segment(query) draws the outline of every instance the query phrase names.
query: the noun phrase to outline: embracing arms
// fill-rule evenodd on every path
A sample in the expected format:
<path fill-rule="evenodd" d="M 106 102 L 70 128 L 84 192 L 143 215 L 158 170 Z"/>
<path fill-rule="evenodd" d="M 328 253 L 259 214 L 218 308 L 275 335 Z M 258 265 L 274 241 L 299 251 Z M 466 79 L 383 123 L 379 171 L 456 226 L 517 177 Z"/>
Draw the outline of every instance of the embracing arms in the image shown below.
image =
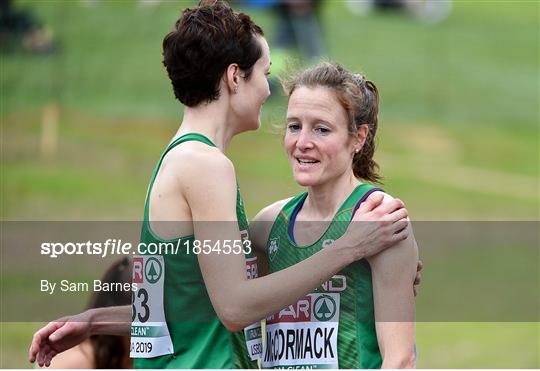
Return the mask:
<path fill-rule="evenodd" d="M 367 209 L 361 217 L 369 216 L 373 220 L 383 218 L 387 221 L 382 225 L 377 222 L 360 224 L 353 233 L 347 233 L 345 237 L 336 240 L 332 248 L 324 249 L 296 265 L 264 277 L 248 280 L 246 276 L 244 256 L 239 255 L 199 254 L 198 259 L 207 290 L 216 312 L 225 326 L 232 331 L 237 331 L 252 323 L 276 312 L 293 303 L 327 280 L 344 267 L 355 261 L 371 255 L 407 237 L 406 222 L 407 213 L 400 200 L 394 200 L 387 209 L 372 211 Z M 239 231 L 226 222 L 236 221 L 236 182 L 232 163 L 224 156 L 219 160 L 205 165 L 215 176 L 211 179 L 203 179 L 204 184 L 190 188 L 186 193 L 192 212 L 193 220 L 220 221 L 210 224 L 206 222 L 193 222 L 197 239 L 215 241 L 222 239 L 236 240 L 240 239 Z M 208 194 L 219 195 L 219 208 L 213 207 L 214 200 L 208 198 Z M 370 208 L 370 201 L 363 207 Z"/>
<path fill-rule="evenodd" d="M 362 223 L 362 228 L 356 228 L 342 238 L 335 241 L 332 249 L 325 249 L 296 265 L 271 275 L 251 280 L 247 279 L 244 255 L 211 253 L 198 255 L 198 261 L 211 302 L 222 323 L 231 331 L 238 331 L 250 324 L 276 312 L 304 296 L 314 288 L 327 280 L 344 267 L 352 262 L 375 254 L 407 237 L 406 223 L 407 212 L 400 200 L 394 200 L 382 208 L 377 207 L 382 201 L 382 197 L 372 197 L 362 207 L 364 212 L 359 213 L 358 220 L 372 220 L 377 222 Z M 174 162 L 171 171 L 177 179 L 183 197 L 189 205 L 193 222 L 193 233 L 197 240 L 213 242 L 227 240 L 238 241 L 242 238 L 236 225 L 236 179 L 232 163 L 223 155 L 200 150 L 187 160 Z M 54 355 L 76 345 L 93 334 L 128 334 L 131 320 L 131 307 L 122 307 L 97 309 L 51 323 L 36 333 L 29 351 L 29 359 L 33 362 L 37 358 L 40 365 L 47 365 Z"/>
<path fill-rule="evenodd" d="M 111 307 L 90 309 L 84 312 L 79 314 L 58 319 L 50 323 L 36 332 L 33 337 L 29 352 L 29 359 L 31 363 L 37 361 L 39 366 L 49 366 L 53 357 L 60 353 L 81 343 L 92 335 L 118 335 L 129 336 L 131 323 L 131 306 L 118 306 L 116 307 Z"/>

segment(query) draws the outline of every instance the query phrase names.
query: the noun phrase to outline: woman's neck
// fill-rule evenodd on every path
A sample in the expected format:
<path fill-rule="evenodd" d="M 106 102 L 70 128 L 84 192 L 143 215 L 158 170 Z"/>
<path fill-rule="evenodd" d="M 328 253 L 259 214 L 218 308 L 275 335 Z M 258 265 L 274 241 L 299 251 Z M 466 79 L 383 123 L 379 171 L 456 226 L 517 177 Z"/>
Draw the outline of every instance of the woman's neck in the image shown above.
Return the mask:
<path fill-rule="evenodd" d="M 230 122 L 228 112 L 228 107 L 220 100 L 206 104 L 201 104 L 195 107 L 185 107 L 182 123 L 175 136 L 175 138 L 188 133 L 199 133 L 205 136 L 209 139 L 223 152 L 224 152 L 233 136 L 236 134 L 234 123 Z"/>
<path fill-rule="evenodd" d="M 303 220 L 331 220 L 344 202 L 353 191 L 361 182 L 353 176 L 352 170 L 344 174 L 340 177 L 330 182 L 308 188 L 308 194 L 301 211 Z"/>

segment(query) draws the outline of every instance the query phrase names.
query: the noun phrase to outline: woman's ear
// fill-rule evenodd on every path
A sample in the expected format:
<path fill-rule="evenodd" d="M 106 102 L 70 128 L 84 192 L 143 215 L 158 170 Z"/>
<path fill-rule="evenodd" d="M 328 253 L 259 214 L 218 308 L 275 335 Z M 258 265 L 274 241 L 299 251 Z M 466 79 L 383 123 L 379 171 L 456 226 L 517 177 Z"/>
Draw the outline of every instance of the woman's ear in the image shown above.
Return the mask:
<path fill-rule="evenodd" d="M 240 75 L 240 69 L 238 65 L 239 64 L 233 63 L 228 66 L 224 74 L 224 78 L 229 94 L 235 94 L 239 91 L 238 90 Z"/>
<path fill-rule="evenodd" d="M 358 128 L 356 136 L 355 153 L 359 153 L 363 147 L 368 135 L 369 131 L 368 125 L 367 124 L 363 124 Z"/>

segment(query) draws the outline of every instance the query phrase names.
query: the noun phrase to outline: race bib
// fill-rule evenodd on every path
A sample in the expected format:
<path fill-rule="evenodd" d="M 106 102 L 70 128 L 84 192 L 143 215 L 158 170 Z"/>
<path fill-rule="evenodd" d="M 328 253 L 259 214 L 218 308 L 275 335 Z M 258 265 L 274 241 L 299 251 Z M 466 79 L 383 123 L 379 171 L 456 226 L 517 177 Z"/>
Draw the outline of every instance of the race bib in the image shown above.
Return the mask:
<path fill-rule="evenodd" d="M 260 359 L 262 354 L 261 329 L 261 323 L 257 322 L 245 328 L 244 329 L 244 333 L 246 341 L 246 345 L 251 359 L 253 361 Z"/>
<path fill-rule="evenodd" d="M 165 319 L 164 304 L 163 298 L 164 286 L 165 266 L 163 256 L 155 255 L 146 255 L 133 258 L 133 283 L 137 283 L 137 288 L 132 297 L 132 316 L 131 335 L 130 358 L 150 358 L 173 353 L 173 347 L 172 342 Z"/>
<path fill-rule="evenodd" d="M 266 326 L 266 335 L 264 345 L 262 363 L 262 368 L 281 368 L 285 367 L 302 368 L 339 368 L 337 345 L 340 303 L 340 293 L 312 293 L 299 301 L 267 319 Z"/>
<path fill-rule="evenodd" d="M 262 355 L 261 326 L 261 322 L 259 321 L 245 328 L 244 329 L 244 333 L 247 347 L 250 358 L 253 361 L 260 359 Z M 246 258 L 246 271 L 248 279 L 258 278 L 257 261 L 257 257 L 251 258 Z"/>

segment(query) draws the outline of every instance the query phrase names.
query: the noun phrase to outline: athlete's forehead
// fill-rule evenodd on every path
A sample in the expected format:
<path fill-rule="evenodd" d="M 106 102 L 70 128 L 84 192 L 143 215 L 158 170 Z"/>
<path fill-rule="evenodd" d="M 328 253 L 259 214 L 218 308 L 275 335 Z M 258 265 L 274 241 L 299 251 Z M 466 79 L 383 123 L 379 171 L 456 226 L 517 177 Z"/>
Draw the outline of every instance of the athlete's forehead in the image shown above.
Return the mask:
<path fill-rule="evenodd" d="M 287 121 L 302 119 L 317 120 L 315 119 L 332 122 L 339 118 L 346 116 L 346 112 L 337 98 L 336 93 L 332 90 L 323 86 L 311 87 L 301 86 L 294 90 L 289 99 L 287 114 Z"/>
<path fill-rule="evenodd" d="M 270 51 L 268 43 L 264 37 L 262 36 L 258 36 L 257 38 L 260 43 L 261 43 L 262 49 L 262 54 L 260 59 L 259 60 L 263 65 L 265 69 L 269 69 L 272 63 L 271 60 Z"/>

